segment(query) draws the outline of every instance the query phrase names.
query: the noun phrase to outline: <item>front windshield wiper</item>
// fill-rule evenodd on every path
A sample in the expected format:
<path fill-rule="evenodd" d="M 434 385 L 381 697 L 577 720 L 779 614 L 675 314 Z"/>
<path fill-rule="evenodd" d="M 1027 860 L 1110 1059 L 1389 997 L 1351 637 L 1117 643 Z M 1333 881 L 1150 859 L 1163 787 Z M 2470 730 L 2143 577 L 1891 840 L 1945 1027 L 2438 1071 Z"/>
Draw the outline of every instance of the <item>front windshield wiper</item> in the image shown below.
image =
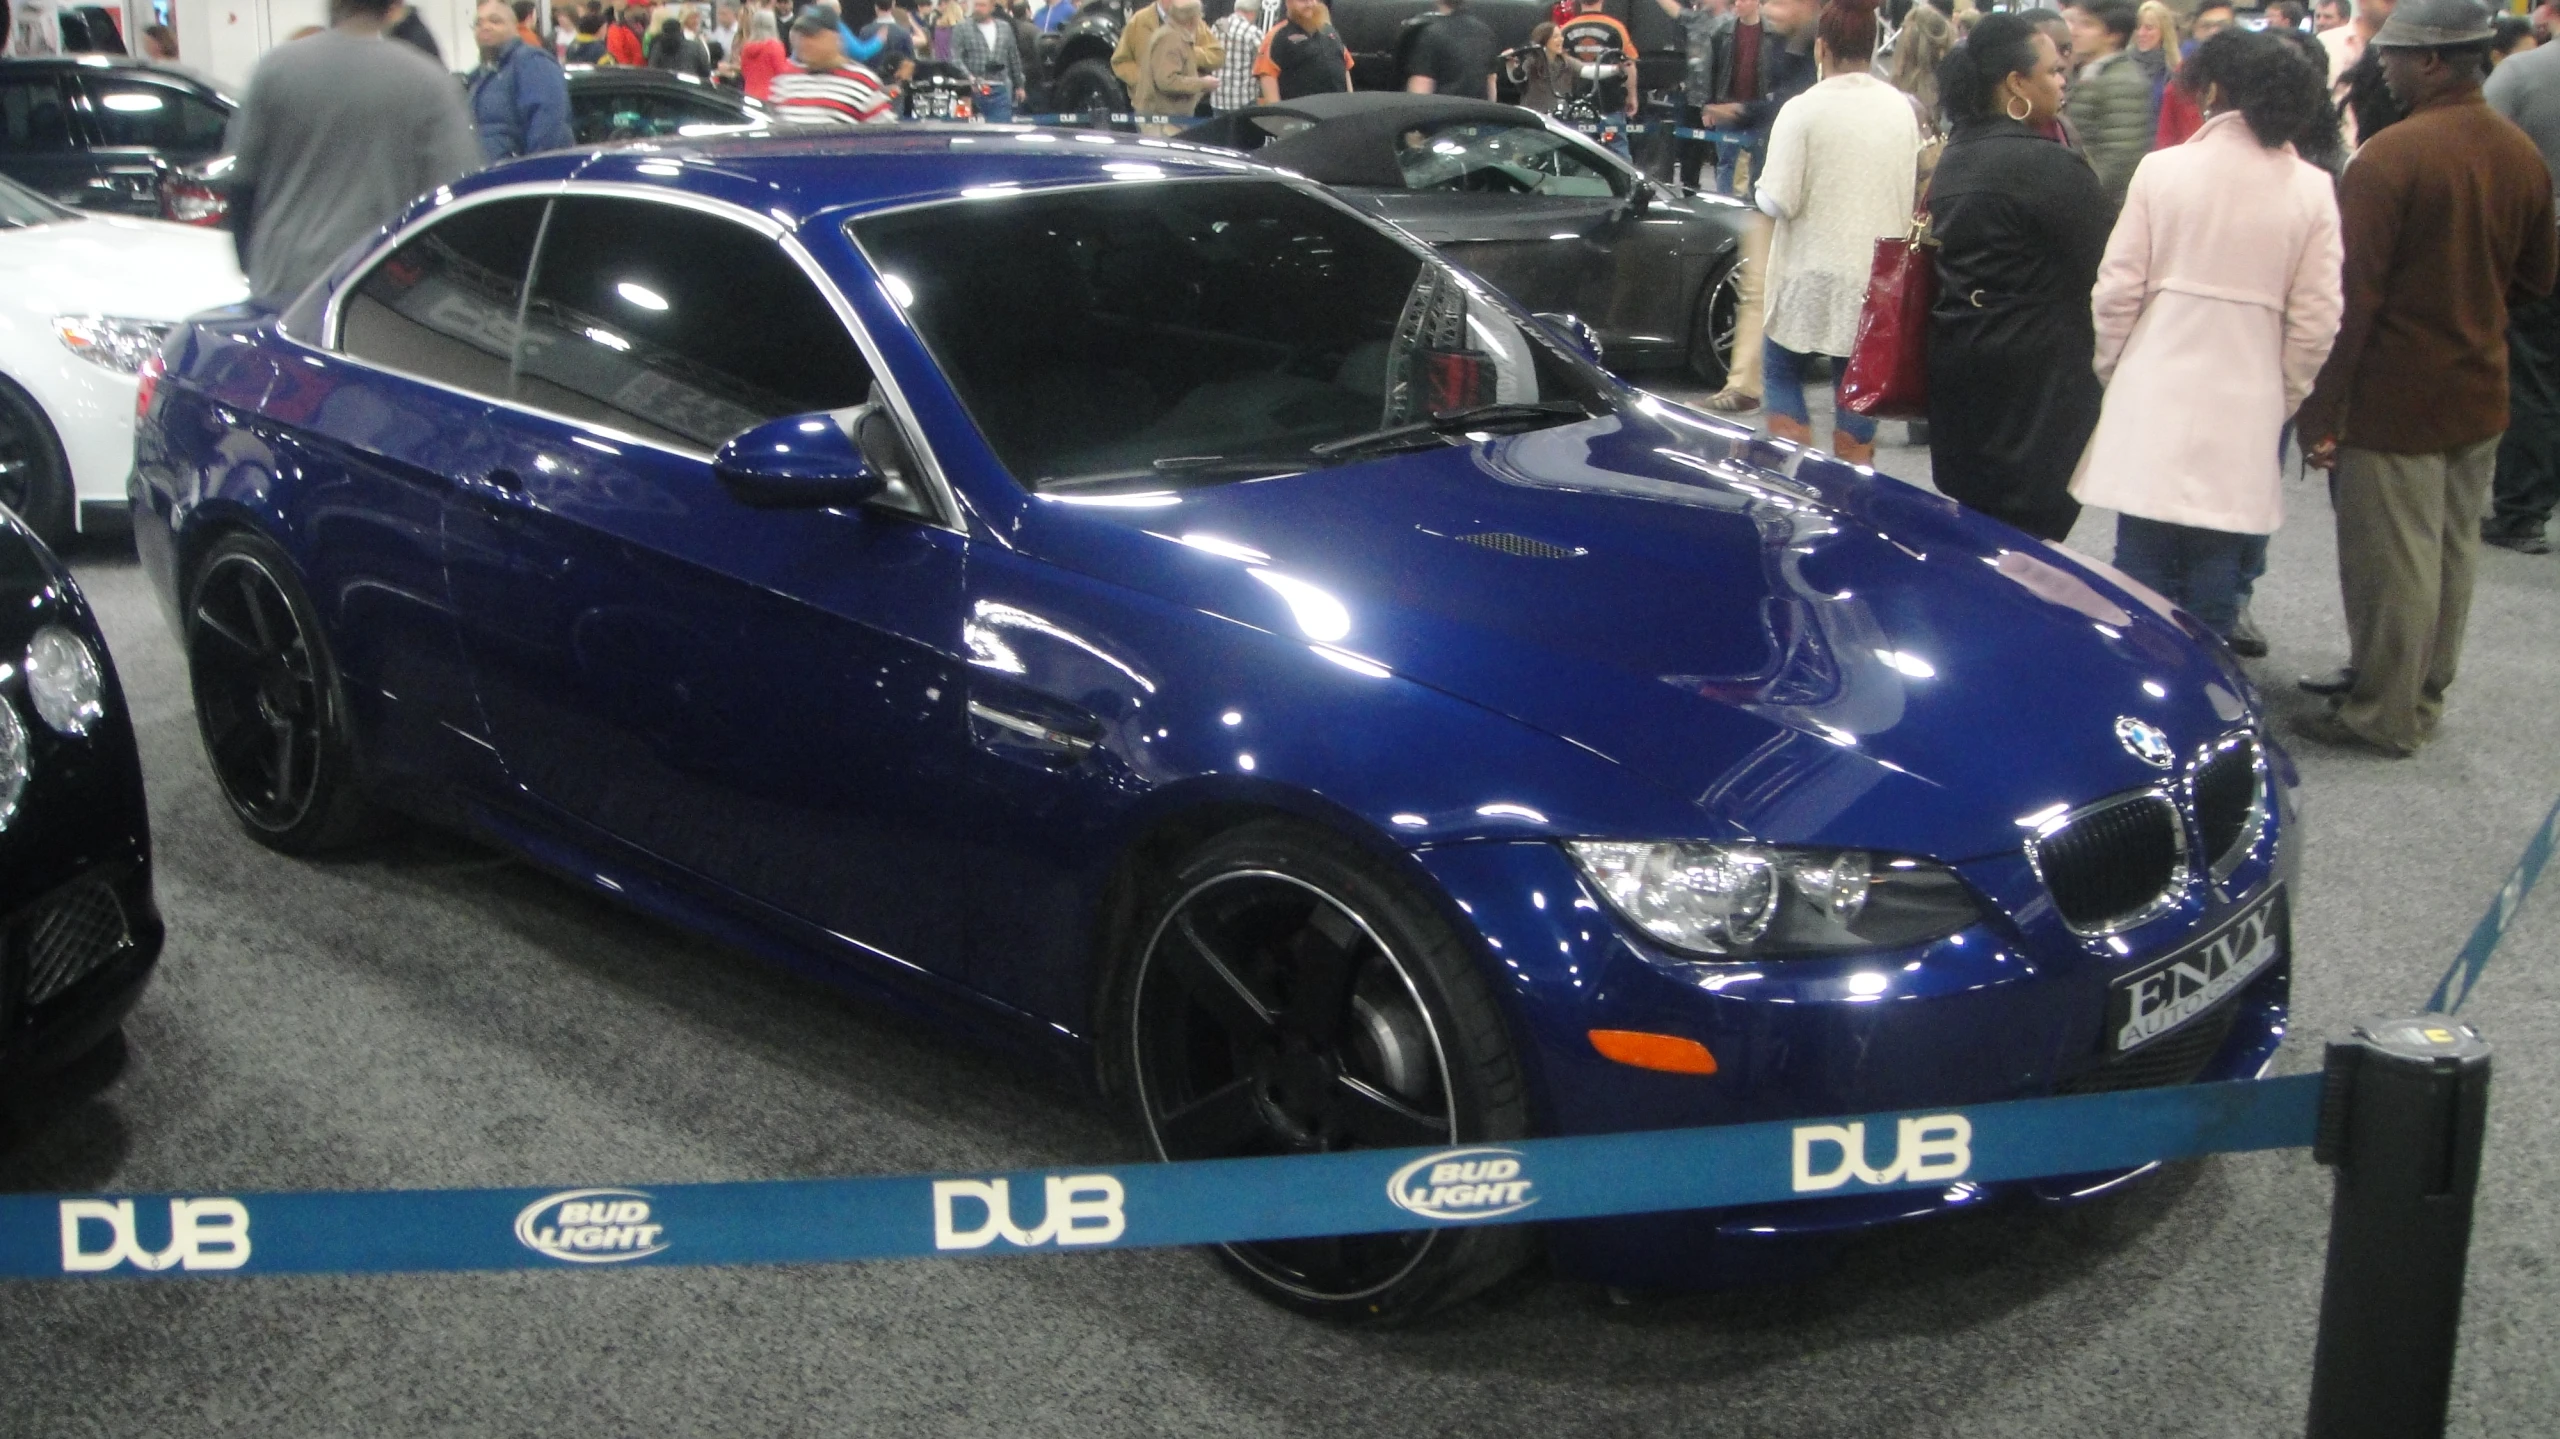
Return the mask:
<path fill-rule="evenodd" d="M 1424 418 L 1313 445 L 1308 452 L 1321 458 L 1339 458 L 1412 447 L 1471 430 L 1511 424 L 1531 429 L 1541 419 L 1591 419 L 1591 411 L 1579 401 L 1559 400 L 1551 401 L 1493 403 L 1435 412 Z"/>
<path fill-rule="evenodd" d="M 1307 451 L 1299 450 L 1285 454 L 1193 455 L 1161 458 L 1142 468 L 1043 479 L 1034 488 L 1043 493 L 1073 492 L 1170 477 L 1202 477 L 1247 475 L 1270 476 L 1305 468 Z"/>

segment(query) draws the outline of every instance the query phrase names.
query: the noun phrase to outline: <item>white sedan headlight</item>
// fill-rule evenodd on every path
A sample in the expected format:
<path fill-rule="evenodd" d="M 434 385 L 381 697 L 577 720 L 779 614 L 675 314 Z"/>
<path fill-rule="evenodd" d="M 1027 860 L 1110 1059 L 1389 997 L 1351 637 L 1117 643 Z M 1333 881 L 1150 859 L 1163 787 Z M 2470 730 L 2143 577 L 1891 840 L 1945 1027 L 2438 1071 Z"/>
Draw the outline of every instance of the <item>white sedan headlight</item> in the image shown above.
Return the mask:
<path fill-rule="evenodd" d="M 55 731 L 69 737 L 83 736 L 105 713 L 105 688 L 102 668 L 94 652 L 80 637 L 64 627 L 48 625 L 37 632 L 30 643 L 25 665 L 30 697 L 39 717 Z"/>
<path fill-rule="evenodd" d="M 137 374 L 145 360 L 159 353 L 162 345 L 175 328 L 174 323 L 93 315 L 57 316 L 53 322 L 60 342 L 74 353 L 109 370 L 128 375 Z"/>
<path fill-rule="evenodd" d="M 14 707 L 4 698 L 0 698 L 0 827 L 4 827 L 14 817 L 30 775 L 31 755 L 27 732 Z"/>
<path fill-rule="evenodd" d="M 1929 861 L 1881 855 L 1862 850 L 1690 842 L 1569 841 L 1566 847 L 1599 894 L 1622 916 L 1658 943 L 1693 954 L 1741 957 L 1830 954 L 1913 947 L 1957 932 L 1977 922 L 1981 914 L 1969 890 L 1953 872 Z"/>

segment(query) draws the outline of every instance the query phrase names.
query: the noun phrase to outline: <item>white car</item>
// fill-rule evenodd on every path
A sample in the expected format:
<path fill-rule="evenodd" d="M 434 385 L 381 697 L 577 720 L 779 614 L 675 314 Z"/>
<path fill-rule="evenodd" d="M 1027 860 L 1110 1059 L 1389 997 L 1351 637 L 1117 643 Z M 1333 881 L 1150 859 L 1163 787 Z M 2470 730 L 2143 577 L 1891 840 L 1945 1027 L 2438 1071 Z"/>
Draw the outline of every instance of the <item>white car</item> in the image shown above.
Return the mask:
<path fill-rule="evenodd" d="M 132 459 L 138 370 L 178 321 L 193 313 L 244 300 L 248 294 L 227 233 L 69 209 L 0 177 L 0 356 L 0 500 L 49 543 L 58 545 L 74 533 L 121 522 Z"/>

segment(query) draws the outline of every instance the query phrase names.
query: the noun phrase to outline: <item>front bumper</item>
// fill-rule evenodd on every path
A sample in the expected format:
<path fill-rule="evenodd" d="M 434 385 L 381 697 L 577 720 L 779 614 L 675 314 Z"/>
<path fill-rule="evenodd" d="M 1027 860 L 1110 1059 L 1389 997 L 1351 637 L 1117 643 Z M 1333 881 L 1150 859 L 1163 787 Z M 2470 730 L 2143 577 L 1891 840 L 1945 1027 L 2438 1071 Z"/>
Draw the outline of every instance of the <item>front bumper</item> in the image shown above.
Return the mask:
<path fill-rule="evenodd" d="M 120 863 L 86 872 L 0 919 L 0 1080 L 18 1081 L 58 1069 L 88 1051 L 116 1029 L 138 1001 L 160 954 L 165 935 L 145 863 Z"/>
<path fill-rule="evenodd" d="M 2252 853 L 2220 884 L 2198 884 L 2175 909 L 2120 937 L 2085 940 L 2062 925 L 2021 852 L 1958 866 L 1985 903 L 1986 920 L 1961 934 L 1912 950 L 1833 958 L 1699 964 L 1647 946 L 1592 894 L 1559 846 L 1541 842 L 1454 845 L 1417 854 L 1479 936 L 1530 1083 L 1541 1134 L 1578 1134 L 1934 1109 L 2062 1093 L 2253 1077 L 2269 1065 L 2285 1033 L 2292 957 L 2289 930 L 2278 958 L 2209 1008 L 2119 1058 L 2106 1052 L 2109 989 L 2284 888 L 2289 902 L 2295 866 L 2292 805 L 2280 782 L 2276 814 Z M 1633 1287 L 1716 1286 L 1798 1269 L 1798 1257 L 1767 1251 L 2020 1195 L 2061 1203 L 2094 1196 L 2128 1175 L 2062 1176 L 2026 1184 L 1854 1193 L 1745 1210 L 1699 1211 L 1548 1226 L 1557 1265 L 1586 1278 Z M 1718 1062 L 1712 1076 L 1672 1075 L 1606 1061 L 1587 1038 L 1593 1028 L 1671 1033 L 1703 1042 Z"/>

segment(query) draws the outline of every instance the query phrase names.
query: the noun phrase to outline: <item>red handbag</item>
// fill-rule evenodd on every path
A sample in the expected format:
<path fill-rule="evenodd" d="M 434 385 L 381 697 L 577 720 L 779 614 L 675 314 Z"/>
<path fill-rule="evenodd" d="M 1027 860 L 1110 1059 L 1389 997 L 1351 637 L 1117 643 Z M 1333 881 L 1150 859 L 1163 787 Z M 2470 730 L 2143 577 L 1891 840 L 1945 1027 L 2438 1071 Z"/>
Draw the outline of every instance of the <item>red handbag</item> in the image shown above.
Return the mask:
<path fill-rule="evenodd" d="M 1839 384 L 1839 403 L 1851 412 L 1878 419 L 1925 419 L 1928 402 L 1927 362 L 1930 315 L 1939 294 L 1939 281 L 1928 215 L 1916 215 L 1907 236 L 1880 238 L 1876 243 L 1871 274 L 1851 354 Z"/>

